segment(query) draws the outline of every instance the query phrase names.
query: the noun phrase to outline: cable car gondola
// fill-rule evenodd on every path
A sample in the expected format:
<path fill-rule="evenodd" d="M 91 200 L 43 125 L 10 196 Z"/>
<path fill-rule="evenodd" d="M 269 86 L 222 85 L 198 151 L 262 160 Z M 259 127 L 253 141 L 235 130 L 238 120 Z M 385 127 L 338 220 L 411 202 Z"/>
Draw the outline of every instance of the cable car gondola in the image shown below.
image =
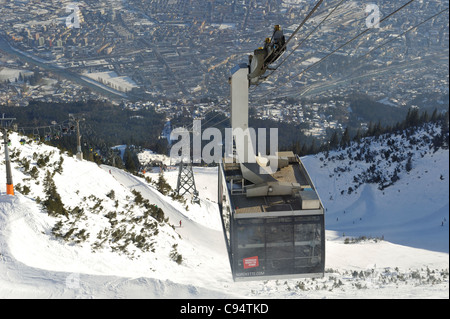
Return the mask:
<path fill-rule="evenodd" d="M 47 142 L 51 141 L 52 137 L 52 131 L 51 127 L 47 127 L 45 130 L 45 135 L 44 140 Z"/>
<path fill-rule="evenodd" d="M 286 48 L 286 42 L 284 34 L 282 30 L 279 25 L 275 25 L 273 34 L 271 38 L 266 38 L 264 46 L 254 50 L 254 54 L 249 56 L 249 60 L 250 70 L 249 76 L 250 84 L 257 84 L 259 81 L 261 76 L 263 76 L 268 69 L 270 65 L 277 61 L 280 56 L 285 52 Z"/>
<path fill-rule="evenodd" d="M 249 104 L 248 98 L 249 94 L 248 77 L 250 70 L 248 65 L 240 64 L 232 69 L 231 84 L 231 121 L 234 143 L 232 152 L 225 154 L 218 173 L 218 201 L 233 280 L 238 281 L 314 277 L 323 277 L 325 269 L 325 222 L 324 207 L 309 175 L 300 158 L 291 151 L 280 152 L 272 150 L 271 140 L 271 156 L 264 156 L 266 150 L 260 150 L 250 136 L 248 116 Z M 243 136 L 238 134 L 246 131 Z M 254 160 L 250 155 L 253 151 Z M 267 55 L 268 61 L 272 55 Z"/>

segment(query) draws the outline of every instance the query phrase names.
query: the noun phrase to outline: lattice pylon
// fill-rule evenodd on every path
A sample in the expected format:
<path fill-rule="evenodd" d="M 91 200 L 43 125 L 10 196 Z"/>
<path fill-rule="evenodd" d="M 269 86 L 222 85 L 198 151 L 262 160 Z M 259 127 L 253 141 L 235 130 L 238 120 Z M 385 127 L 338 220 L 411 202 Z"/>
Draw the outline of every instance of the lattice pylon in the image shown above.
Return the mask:
<path fill-rule="evenodd" d="M 179 166 L 179 171 L 177 185 L 177 192 L 179 195 L 183 195 L 187 193 L 191 193 L 195 196 L 197 196 L 198 192 L 197 193 L 194 177 L 194 175 L 191 163 L 183 163 L 181 160 Z"/>

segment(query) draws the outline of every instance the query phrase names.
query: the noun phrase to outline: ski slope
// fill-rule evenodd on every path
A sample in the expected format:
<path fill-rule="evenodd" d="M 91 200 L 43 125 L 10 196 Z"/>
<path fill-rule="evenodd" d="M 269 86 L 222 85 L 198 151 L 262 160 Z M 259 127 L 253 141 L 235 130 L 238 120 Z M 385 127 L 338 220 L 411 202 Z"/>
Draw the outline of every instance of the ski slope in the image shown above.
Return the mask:
<path fill-rule="evenodd" d="M 384 194 L 373 185 L 362 186 L 357 193 L 343 196 L 332 196 L 349 177 L 344 174 L 330 183 L 329 173 L 315 157 L 306 157 L 304 161 L 327 208 L 326 217 L 327 238 L 326 249 L 326 271 L 325 278 L 237 283 L 232 281 L 216 200 L 217 168 L 194 168 L 196 183 L 201 199 L 200 205 L 187 202 L 188 207 L 160 193 L 143 179 L 118 169 L 84 161 L 80 162 L 50 147 L 32 142 L 23 146 L 19 144 L 20 137 L 12 133 L 13 175 L 15 185 L 29 185 L 31 191 L 27 196 L 19 192 L 13 197 L 4 194 L 4 184 L 0 187 L 0 298 L 275 298 L 279 299 L 332 298 L 449 298 L 448 277 L 448 150 L 432 154 L 433 165 L 429 165 L 430 157 L 418 158 L 412 171 L 391 188 L 385 188 Z M 91 246 L 97 232 L 108 224 L 102 214 L 113 208 L 114 202 L 105 196 L 112 189 L 119 207 L 131 207 L 132 190 L 137 190 L 148 200 L 162 209 L 169 220 L 168 224 L 160 224 L 154 252 L 137 252 L 131 257 L 111 250 L 113 244 L 94 251 Z M 30 180 L 18 160 L 29 159 L 32 167 L 36 165 L 33 154 L 51 154 L 47 169 L 54 169 L 60 156 L 64 158 L 62 174 L 54 174 L 54 180 L 63 202 L 67 207 L 84 206 L 87 219 L 78 224 L 92 233 L 90 241 L 78 244 L 53 237 L 51 231 L 57 220 L 48 215 L 36 201 L 36 197 L 45 198 L 42 186 L 46 168 L 39 168 L 38 180 Z M 382 241 L 368 240 L 352 244 L 344 244 L 345 238 L 360 236 L 385 237 Z M 178 245 L 178 251 L 183 257 L 183 262 L 179 265 L 168 257 L 173 243 Z M 172 187 L 176 186 L 177 170 L 169 170 L 163 174 Z M 93 194 L 101 201 L 103 210 L 87 211 L 95 202 L 88 198 Z M 150 172 L 145 175 L 156 181 L 159 172 Z M 0 177 L 5 175 L 4 164 L 0 168 Z M 138 207 L 129 210 L 138 214 Z"/>

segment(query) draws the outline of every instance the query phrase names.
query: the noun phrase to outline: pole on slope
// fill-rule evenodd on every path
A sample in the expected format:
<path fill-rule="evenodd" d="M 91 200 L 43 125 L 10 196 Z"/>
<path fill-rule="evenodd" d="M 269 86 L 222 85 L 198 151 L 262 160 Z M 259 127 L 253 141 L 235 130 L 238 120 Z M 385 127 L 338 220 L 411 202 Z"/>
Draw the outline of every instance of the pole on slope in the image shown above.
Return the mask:
<path fill-rule="evenodd" d="M 6 176 L 6 185 L 7 195 L 15 196 L 14 195 L 14 189 L 12 177 L 11 164 L 9 153 L 8 143 L 9 143 L 8 139 L 7 128 L 15 119 L 16 118 L 5 118 L 3 113 L 3 115 L 0 120 L 1 128 L 3 128 L 3 133 L 5 150 L 5 154 Z"/>
<path fill-rule="evenodd" d="M 76 119 L 77 138 L 77 152 L 76 156 L 78 160 L 83 160 L 83 154 L 81 148 L 81 139 L 80 128 L 79 123 L 80 119 Z"/>
<path fill-rule="evenodd" d="M 76 125 L 77 141 L 77 149 L 76 158 L 81 161 L 82 159 L 83 161 L 83 155 L 81 147 L 81 140 L 80 127 L 79 122 L 82 120 L 84 120 L 84 118 L 76 116 L 72 115 L 74 114 L 69 114 L 70 119 L 74 121 L 75 121 Z"/>

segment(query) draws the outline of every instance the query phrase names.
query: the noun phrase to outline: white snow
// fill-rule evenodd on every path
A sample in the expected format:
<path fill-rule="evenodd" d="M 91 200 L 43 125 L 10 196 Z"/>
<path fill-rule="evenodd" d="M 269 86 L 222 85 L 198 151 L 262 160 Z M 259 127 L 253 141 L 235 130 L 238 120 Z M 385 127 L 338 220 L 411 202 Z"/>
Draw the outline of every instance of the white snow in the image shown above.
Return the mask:
<path fill-rule="evenodd" d="M 0 68 L 0 82 L 3 82 L 8 80 L 11 82 L 13 82 L 19 79 L 20 75 L 21 73 L 23 77 L 28 77 L 34 74 L 33 73 L 33 72 L 28 70 L 18 69 L 4 68 Z"/>
<path fill-rule="evenodd" d="M 137 154 L 138 158 L 140 162 L 143 166 L 149 165 L 151 163 L 159 163 L 164 164 L 168 166 L 172 164 L 170 159 L 171 158 L 165 155 L 158 154 L 150 150 L 146 149 L 143 150 L 143 151 Z"/>
<path fill-rule="evenodd" d="M 89 73 L 87 72 L 83 73 L 84 76 L 119 91 L 124 92 L 128 92 L 134 88 L 138 87 L 134 81 L 130 77 L 126 76 L 119 76 L 116 72 L 112 71 L 104 72 Z"/>
<path fill-rule="evenodd" d="M 383 190 L 372 184 L 363 184 L 354 193 L 341 195 L 339 190 L 348 188 L 354 172 L 332 173 L 340 162 L 324 164 L 316 155 L 303 159 L 326 207 L 326 276 L 321 279 L 301 279 L 236 283 L 232 279 L 217 206 L 217 168 L 194 167 L 195 182 L 201 198 L 201 206 L 191 203 L 188 197 L 185 205 L 163 195 L 142 178 L 131 175 L 121 170 L 71 158 L 51 147 L 34 143 L 19 145 L 20 137 L 13 132 L 11 139 L 13 178 L 16 186 L 30 186 L 30 193 L 26 196 L 16 189 L 16 197 L 4 195 L 4 184 L 0 187 L 0 298 L 280 298 L 449 298 L 448 276 L 449 260 L 448 252 L 449 152 L 445 150 L 414 157 L 413 169 L 408 173 L 403 173 L 395 184 Z M 130 243 L 125 254 L 113 250 L 115 243 L 109 242 L 99 249 L 91 248 L 99 231 L 110 225 L 105 215 L 117 207 L 125 212 L 117 218 L 118 225 L 126 225 L 127 219 L 142 215 L 142 209 L 133 204 L 132 190 L 138 190 L 146 200 L 161 208 L 169 219 L 169 224 L 159 223 L 154 252 L 142 252 Z M 53 178 L 65 207 L 70 208 L 77 206 L 84 208 L 85 216 L 79 220 L 50 217 L 35 200 L 44 200 L 43 182 L 46 169 L 53 172 L 61 155 L 64 159 L 62 173 L 55 173 Z M 53 236 L 51 231 L 58 220 L 88 229 L 89 239 L 81 243 L 68 242 Z M 44 167 L 38 169 L 39 175 L 36 181 L 30 177 L 18 160 L 29 159 L 31 168 L 37 165 L 32 153 L 48 155 L 51 161 Z M 384 236 L 384 240 L 368 240 L 345 245 L 345 238 L 360 236 L 379 238 Z M 176 187 L 177 169 L 170 169 L 163 174 L 171 186 Z M 184 261 L 179 265 L 168 256 L 175 243 Z M 145 176 L 157 181 L 159 171 L 147 172 Z M 2 160 L 0 176 L 5 176 L 5 168 Z M 105 196 L 114 189 L 114 200 Z M 97 203 L 101 203 L 101 208 L 93 208 Z M 0 156 L 4 157 L 3 146 Z"/>

